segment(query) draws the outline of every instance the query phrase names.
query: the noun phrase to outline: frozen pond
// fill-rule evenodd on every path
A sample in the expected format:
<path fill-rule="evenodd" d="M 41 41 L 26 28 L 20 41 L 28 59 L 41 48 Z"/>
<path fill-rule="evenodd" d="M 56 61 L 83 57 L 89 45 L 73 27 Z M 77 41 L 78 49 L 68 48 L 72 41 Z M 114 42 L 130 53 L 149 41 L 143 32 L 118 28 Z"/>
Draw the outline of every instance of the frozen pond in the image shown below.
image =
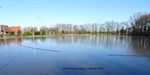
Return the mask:
<path fill-rule="evenodd" d="M 53 37 L 38 38 L 10 39 L 4 40 L 0 40 L 0 75 L 149 75 L 150 73 L 150 37 L 128 37 L 106 36 L 51 36 Z"/>

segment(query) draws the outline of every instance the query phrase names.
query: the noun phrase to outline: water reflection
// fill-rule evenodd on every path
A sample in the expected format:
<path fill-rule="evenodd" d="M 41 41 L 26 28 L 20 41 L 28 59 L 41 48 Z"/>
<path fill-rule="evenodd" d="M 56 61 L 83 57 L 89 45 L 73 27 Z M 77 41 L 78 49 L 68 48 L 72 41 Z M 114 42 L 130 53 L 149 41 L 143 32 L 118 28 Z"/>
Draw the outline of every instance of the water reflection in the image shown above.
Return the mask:
<path fill-rule="evenodd" d="M 36 40 L 35 42 L 35 37 L 32 38 L 33 45 L 34 57 L 36 54 L 35 46 Z"/>
<path fill-rule="evenodd" d="M 115 37 L 105 36 L 58 36 L 60 37 L 56 36 L 52 36 L 50 37 L 44 37 L 40 38 L 36 37 L 31 39 L 31 38 L 25 38 L 22 40 L 23 39 L 14 39 L 0 40 L 0 46 L 12 44 L 23 43 L 23 40 L 29 41 L 31 40 L 32 42 L 32 47 L 34 47 L 34 54 L 35 52 L 35 47 L 37 43 L 37 40 L 40 40 L 42 42 L 46 42 L 44 41 L 50 40 L 54 41 L 58 44 L 79 44 L 89 46 L 96 46 L 100 47 L 99 46 L 110 49 L 110 50 L 112 49 L 116 49 L 118 48 L 127 50 L 132 53 L 144 55 L 150 55 L 150 38 L 146 37 L 119 37 L 113 36 Z"/>
<path fill-rule="evenodd" d="M 132 37 L 130 41 L 133 41 L 130 43 L 132 51 L 138 54 L 146 55 L 150 55 L 150 38 L 144 37 Z"/>
<path fill-rule="evenodd" d="M 5 75 L 22 75 L 20 74 L 29 75 L 43 75 L 47 74 L 62 75 L 70 75 L 74 74 L 83 75 L 128 75 L 140 74 L 141 75 L 146 74 L 149 72 L 149 68 L 148 63 L 150 62 L 149 57 L 127 57 L 125 56 L 121 57 L 113 56 L 109 56 L 109 54 L 113 54 L 138 55 L 150 55 L 150 38 L 146 37 L 132 37 L 100 36 L 53 36 L 49 37 L 40 38 L 36 37 L 34 38 L 12 39 L 4 40 L 0 40 L 0 74 Z M 100 67 L 105 68 L 102 70 L 75 70 L 62 70 L 62 68 L 85 68 L 87 67 L 92 68 Z M 37 50 L 38 48 L 60 50 L 60 52 L 45 51 L 43 50 Z M 29 46 L 33 48 L 27 48 L 19 45 Z M 19 43 L 20 45 L 16 44 Z"/>
<path fill-rule="evenodd" d="M 21 43 L 22 39 L 16 38 L 14 39 L 0 39 L 0 46 L 4 45 L 8 45 L 13 44 Z"/>
<path fill-rule="evenodd" d="M 65 36 L 57 37 L 53 36 L 55 37 L 50 37 L 49 39 L 54 41 L 58 43 L 59 44 L 67 44 L 65 43 L 70 44 L 74 43 L 77 44 L 87 45 L 92 46 L 90 45 L 95 46 L 101 46 L 105 48 L 108 48 L 113 49 L 118 47 L 119 48 L 127 50 L 131 52 L 133 52 L 137 54 L 143 54 L 150 55 L 150 38 L 146 37 L 117 37 L 101 36 Z"/>
<path fill-rule="evenodd" d="M 6 46 L 7 43 L 5 38 L 1 43 L 0 41 L 1 46 L 0 47 L 1 47 L 0 54 L 0 62 L 1 60 L 0 65 L 0 71 L 3 67 L 3 65 L 5 65 L 7 61 L 6 59 L 7 57 L 7 44 Z"/>

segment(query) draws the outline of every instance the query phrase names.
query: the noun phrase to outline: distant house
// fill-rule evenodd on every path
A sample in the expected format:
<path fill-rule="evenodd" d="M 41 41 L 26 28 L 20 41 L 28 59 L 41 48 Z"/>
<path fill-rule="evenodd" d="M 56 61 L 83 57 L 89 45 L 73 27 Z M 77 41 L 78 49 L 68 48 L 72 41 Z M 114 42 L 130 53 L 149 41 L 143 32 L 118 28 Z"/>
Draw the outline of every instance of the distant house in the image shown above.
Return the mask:
<path fill-rule="evenodd" d="M 9 28 L 8 25 L 0 25 L 0 31 L 3 32 L 7 33 L 14 32 L 14 31 Z"/>
<path fill-rule="evenodd" d="M 10 26 L 10 28 L 13 32 L 14 31 L 15 34 L 17 34 L 19 29 L 20 30 L 21 30 L 21 26 Z"/>

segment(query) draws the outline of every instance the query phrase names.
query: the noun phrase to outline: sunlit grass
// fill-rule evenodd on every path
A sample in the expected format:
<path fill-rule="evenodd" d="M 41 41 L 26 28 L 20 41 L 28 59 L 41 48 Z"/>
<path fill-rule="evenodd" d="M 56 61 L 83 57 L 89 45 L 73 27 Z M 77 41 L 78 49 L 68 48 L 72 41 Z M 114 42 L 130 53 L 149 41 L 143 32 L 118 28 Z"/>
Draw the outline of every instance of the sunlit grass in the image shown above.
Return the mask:
<path fill-rule="evenodd" d="M 47 37 L 54 36 L 121 36 L 119 35 L 106 34 L 52 34 L 54 35 L 50 34 L 52 35 L 45 35 L 42 37 Z M 6 34 L 5 39 L 17 38 L 31 38 L 34 36 L 31 35 L 25 36 L 11 35 L 7 35 Z M 39 35 L 35 35 L 34 37 L 41 37 L 43 36 Z M 0 39 L 4 39 L 4 38 L 5 37 L 1 38 Z"/>

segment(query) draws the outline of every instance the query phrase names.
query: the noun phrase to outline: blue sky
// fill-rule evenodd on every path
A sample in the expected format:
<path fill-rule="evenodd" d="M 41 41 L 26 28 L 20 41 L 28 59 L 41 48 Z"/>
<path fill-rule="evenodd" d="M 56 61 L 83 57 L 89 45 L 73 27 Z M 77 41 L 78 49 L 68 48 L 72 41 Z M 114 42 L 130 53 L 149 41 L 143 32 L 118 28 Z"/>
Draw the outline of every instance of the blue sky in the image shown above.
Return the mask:
<path fill-rule="evenodd" d="M 150 13 L 150 0 L 1 0 L 1 3 L 0 3 L 2 7 L 1 10 L 1 16 L 0 14 L 1 23 L 4 24 L 11 26 L 12 25 L 19 25 L 23 27 L 32 26 L 40 26 L 40 20 L 36 17 L 39 17 L 44 18 L 43 23 L 43 25 L 48 26 L 53 25 L 59 23 L 67 23 L 78 24 L 91 23 L 98 22 L 102 23 L 105 21 L 110 21 L 112 20 L 120 22 L 123 21 L 129 20 L 129 17 L 138 12 L 146 12 Z"/>

